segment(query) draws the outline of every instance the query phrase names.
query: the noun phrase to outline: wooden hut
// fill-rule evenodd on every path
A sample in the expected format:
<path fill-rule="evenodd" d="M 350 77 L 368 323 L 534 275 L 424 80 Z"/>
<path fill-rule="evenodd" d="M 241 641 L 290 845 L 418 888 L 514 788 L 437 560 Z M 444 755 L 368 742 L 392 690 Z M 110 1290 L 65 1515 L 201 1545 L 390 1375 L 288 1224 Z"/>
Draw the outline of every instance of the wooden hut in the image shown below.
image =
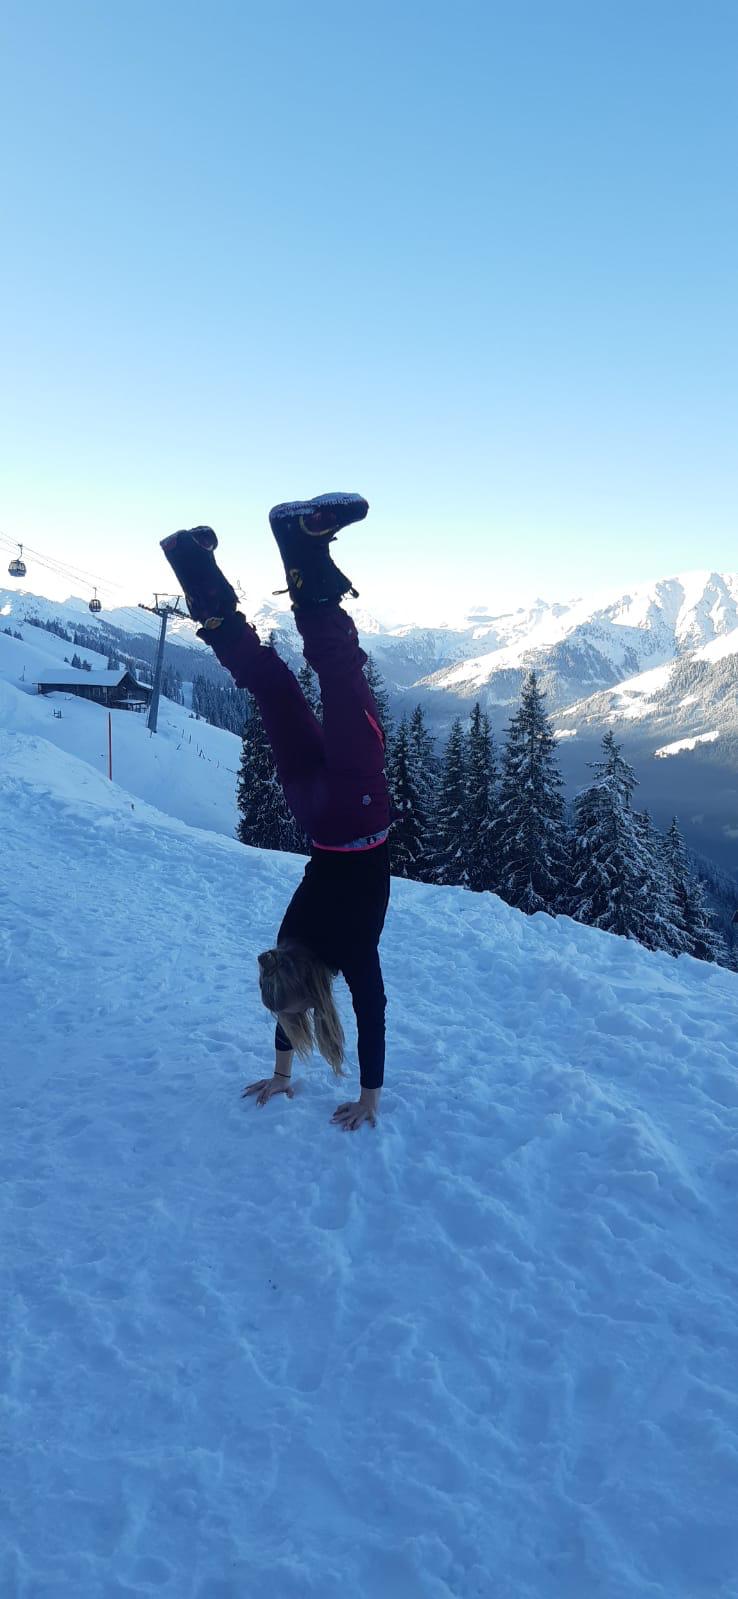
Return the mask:
<path fill-rule="evenodd" d="M 115 670 L 82 670 L 69 668 L 61 670 L 55 669 L 42 673 L 37 682 L 39 694 L 65 693 L 91 700 L 110 708 L 140 711 L 147 709 L 151 699 L 152 687 L 138 682 L 130 670 L 123 668 Z"/>

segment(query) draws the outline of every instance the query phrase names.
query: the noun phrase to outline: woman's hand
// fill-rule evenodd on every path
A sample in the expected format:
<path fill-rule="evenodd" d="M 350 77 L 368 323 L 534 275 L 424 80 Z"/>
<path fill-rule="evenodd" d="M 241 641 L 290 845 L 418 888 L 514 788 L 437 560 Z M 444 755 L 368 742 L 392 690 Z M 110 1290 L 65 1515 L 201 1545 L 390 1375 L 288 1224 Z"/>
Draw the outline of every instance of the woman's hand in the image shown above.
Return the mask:
<path fill-rule="evenodd" d="M 376 1120 L 380 1091 L 362 1088 L 360 1099 L 356 1102 L 347 1102 L 338 1106 L 331 1119 L 331 1123 L 340 1126 L 345 1130 L 356 1130 L 364 1121 L 368 1121 L 371 1126 L 376 1126 Z"/>
<path fill-rule="evenodd" d="M 278 1074 L 268 1079 L 262 1079 L 244 1088 L 241 1097 L 247 1097 L 252 1094 L 257 1094 L 257 1105 L 261 1106 L 266 1104 L 270 1098 L 279 1093 L 284 1093 L 291 1099 L 294 1095 L 294 1089 L 291 1085 L 289 1078 Z"/>

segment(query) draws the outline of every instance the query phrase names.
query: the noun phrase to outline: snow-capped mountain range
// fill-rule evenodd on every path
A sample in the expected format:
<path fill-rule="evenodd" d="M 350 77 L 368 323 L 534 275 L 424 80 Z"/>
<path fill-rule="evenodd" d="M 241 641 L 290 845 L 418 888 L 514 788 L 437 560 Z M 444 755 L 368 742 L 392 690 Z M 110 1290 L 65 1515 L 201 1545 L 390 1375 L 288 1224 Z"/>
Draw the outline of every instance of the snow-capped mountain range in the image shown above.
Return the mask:
<path fill-rule="evenodd" d="M 614 598 L 574 600 L 561 605 L 539 601 L 532 607 L 497 617 L 480 611 L 468 617 L 462 630 L 395 629 L 371 640 L 376 657 L 412 659 L 420 669 L 413 685 L 439 697 L 449 705 L 480 699 L 491 715 L 517 703 L 522 677 L 533 668 L 539 673 L 548 693 L 549 710 L 556 712 L 635 677 L 656 666 L 668 666 L 709 645 L 723 656 L 738 652 L 738 575 L 703 572 L 674 577 Z M 435 653 L 435 664 L 425 669 Z"/>
<path fill-rule="evenodd" d="M 444 627 L 389 626 L 358 608 L 353 609 L 360 636 L 386 680 L 396 713 L 421 702 L 436 733 L 444 734 L 455 714 L 466 716 L 478 698 L 499 735 L 515 709 L 526 672 L 536 669 L 560 738 L 562 767 L 570 787 L 582 781 L 604 731 L 613 726 L 641 780 L 640 803 L 651 805 L 658 820 L 677 807 L 693 844 L 735 871 L 738 834 L 738 574 L 704 570 L 668 577 L 626 593 L 535 605 L 499 615 L 482 606 Z M 136 638 L 146 637 L 150 648 L 160 626 L 154 615 L 134 607 L 91 614 L 84 599 L 59 604 L 17 589 L 0 589 L 0 628 L 29 616 L 127 635 L 131 653 L 136 654 Z M 281 650 L 294 662 L 301 651 L 289 606 L 268 600 L 249 611 L 263 637 L 274 631 Z M 208 663 L 212 659 L 186 618 L 169 623 L 168 638 L 175 649 L 197 650 Z"/>
<path fill-rule="evenodd" d="M 703 571 L 674 576 L 616 597 L 579 598 L 562 603 L 535 602 L 533 606 L 498 615 L 479 606 L 454 624 L 430 628 L 415 624 L 387 626 L 373 616 L 355 607 L 354 616 L 365 647 L 370 649 L 392 690 L 421 692 L 433 714 L 447 720 L 453 710 L 479 698 L 491 715 L 516 704 L 523 675 L 534 668 L 545 682 L 550 710 L 555 713 L 623 684 L 656 667 L 668 667 L 690 656 L 712 664 L 738 653 L 738 574 Z M 19 589 L 0 589 L 0 619 L 34 615 L 43 621 L 54 617 L 73 625 L 115 627 L 128 634 L 158 635 L 158 622 L 149 612 L 131 606 L 90 615 L 86 601 L 72 597 L 62 604 Z M 297 644 L 290 609 L 269 599 L 249 612 L 263 634 L 274 629 L 290 652 Z M 202 650 L 193 625 L 185 617 L 169 620 L 168 637 L 173 643 Z"/>

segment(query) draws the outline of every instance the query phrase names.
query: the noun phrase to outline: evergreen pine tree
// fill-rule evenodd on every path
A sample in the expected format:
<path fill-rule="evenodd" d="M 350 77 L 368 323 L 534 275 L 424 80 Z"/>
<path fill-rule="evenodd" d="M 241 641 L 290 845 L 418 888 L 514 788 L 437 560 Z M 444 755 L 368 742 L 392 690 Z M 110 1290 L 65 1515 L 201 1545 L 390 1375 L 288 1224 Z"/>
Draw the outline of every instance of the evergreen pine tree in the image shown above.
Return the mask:
<path fill-rule="evenodd" d="M 322 723 L 323 710 L 317 676 L 307 661 L 304 661 L 297 675 L 303 695 L 318 721 Z M 311 840 L 292 816 L 288 813 L 290 827 L 286 834 L 282 848 L 294 853 L 311 854 Z M 274 642 L 274 633 L 270 637 L 270 643 Z"/>
<path fill-rule="evenodd" d="M 202 674 L 197 673 L 193 675 L 191 709 L 197 717 L 204 717 L 206 713 L 208 682 Z"/>
<path fill-rule="evenodd" d="M 690 952 L 695 958 L 710 962 L 727 962 L 727 945 L 720 932 L 713 926 L 706 898 L 705 888 L 697 874 L 691 876 L 687 912 L 687 929 L 691 946 Z"/>
<path fill-rule="evenodd" d="M 298 681 L 305 698 L 318 720 L 322 722 L 322 704 L 317 676 L 308 662 L 304 661 L 298 675 Z"/>
<path fill-rule="evenodd" d="M 663 839 L 654 827 L 649 812 L 633 811 L 633 821 L 641 853 L 642 873 L 636 905 L 637 924 L 634 936 L 646 947 L 652 950 L 661 949 L 673 952 L 674 929 L 672 923 L 671 898 L 667 876 L 664 870 Z"/>
<path fill-rule="evenodd" d="M 421 855 L 414 875 L 419 881 L 429 882 L 434 880 L 433 856 L 434 824 L 439 779 L 438 764 L 434 750 L 434 740 L 426 726 L 422 708 L 419 703 L 413 711 L 408 728 L 408 753 L 411 772 L 418 794 L 418 809 L 421 844 Z"/>
<path fill-rule="evenodd" d="M 453 723 L 445 751 L 435 818 L 432 858 L 434 882 L 447 885 L 466 885 L 468 880 L 464 855 L 467 838 L 465 801 L 466 797 L 466 780 L 464 738 L 461 721 L 458 717 Z"/>
<path fill-rule="evenodd" d="M 392 742 L 394 731 L 394 721 L 390 708 L 389 697 L 384 678 L 378 668 L 371 653 L 369 653 L 364 668 L 364 673 L 376 703 L 379 713 L 379 721 L 385 734 L 387 750 Z"/>
<path fill-rule="evenodd" d="M 277 773 L 272 752 L 257 705 L 252 701 L 243 737 L 242 752 L 237 785 L 237 804 L 240 815 L 236 835 L 245 844 L 274 850 L 299 849 L 297 827 L 287 807 Z"/>
<path fill-rule="evenodd" d="M 391 794 L 397 815 L 390 832 L 390 850 L 391 870 L 394 875 L 417 879 L 425 863 L 424 823 L 422 798 L 413 761 L 407 718 L 403 717 L 394 741 L 392 765 L 393 779 Z"/>
<path fill-rule="evenodd" d="M 497 841 L 496 793 L 498 777 L 488 716 L 482 714 L 481 707 L 477 701 L 471 714 L 469 734 L 467 740 L 465 825 L 466 833 L 464 851 L 468 883 L 471 889 L 476 891 L 491 890 L 495 884 L 495 852 Z"/>
<path fill-rule="evenodd" d="M 566 907 L 569 845 L 562 792 L 563 783 L 556 762 L 556 743 L 543 703 L 545 696 L 540 690 L 535 672 L 530 672 L 523 685 L 520 708 L 509 725 L 503 758 L 499 797 L 499 835 L 497 892 L 509 903 L 531 914 L 540 910 L 553 914 Z"/>
<path fill-rule="evenodd" d="M 192 695 L 191 706 L 193 714 L 208 721 L 212 725 L 217 726 L 241 736 L 250 713 L 249 697 L 246 691 L 229 682 L 221 682 L 197 673 L 192 682 Z M 178 672 L 175 676 L 181 693 L 181 683 Z"/>
<path fill-rule="evenodd" d="M 699 959 L 713 961 L 727 956 L 727 945 L 711 924 L 703 884 L 690 870 L 685 845 L 675 816 L 672 820 L 665 842 L 665 860 L 667 880 L 669 886 L 675 935 L 672 952 L 676 954 L 686 952 Z"/>
<path fill-rule="evenodd" d="M 392 724 L 392 719 L 385 681 L 375 662 L 373 655 L 369 651 L 364 669 L 364 674 L 374 697 L 380 714 L 380 722 L 385 731 L 390 732 Z"/>
<path fill-rule="evenodd" d="M 575 828 L 571 914 L 577 920 L 619 935 L 638 939 L 643 930 L 643 918 L 639 902 L 640 886 L 648 877 L 648 866 L 631 802 L 637 782 L 632 768 L 623 758 L 613 733 L 609 730 L 602 742 L 605 759 L 590 764 L 596 775 L 594 781 L 575 799 Z"/>
<path fill-rule="evenodd" d="M 182 677 L 177 669 L 168 664 L 163 667 L 161 691 L 164 696 L 175 703 L 183 704 Z"/>
<path fill-rule="evenodd" d="M 434 751 L 434 740 L 426 725 L 422 706 L 417 704 L 411 716 L 408 729 L 408 741 L 417 780 L 421 788 L 427 789 L 429 808 L 432 809 L 432 798 L 437 776 L 437 764 Z"/>
<path fill-rule="evenodd" d="M 374 697 L 379 715 L 379 722 L 385 736 L 385 773 L 391 792 L 393 784 L 392 762 L 395 737 L 394 719 L 390 709 L 389 698 L 384 679 L 376 666 L 373 656 L 369 652 L 364 669 L 365 677 Z"/>
<path fill-rule="evenodd" d="M 684 841 L 681 834 L 676 816 L 674 816 L 665 839 L 664 852 L 665 875 L 670 904 L 672 934 L 669 945 L 672 954 L 692 953 L 688 924 L 691 919 L 690 890 L 691 880 Z"/>
<path fill-rule="evenodd" d="M 266 747 L 272 766 L 275 787 L 278 792 L 275 826 L 280 842 L 276 847 L 286 852 L 310 854 L 311 841 L 299 825 L 288 808 L 279 780 L 270 745 Z M 303 665 L 298 676 L 303 692 L 321 720 L 322 710 L 317 679 L 307 662 L 303 660 Z M 273 649 L 277 649 L 279 642 L 276 630 L 272 629 L 268 635 L 267 644 Z M 254 705 L 254 709 L 258 716 L 258 708 Z"/>
<path fill-rule="evenodd" d="M 30 616 L 26 616 L 24 620 L 32 625 L 41 627 L 56 636 L 61 638 L 67 642 L 76 642 L 72 634 L 55 619 L 50 619 L 43 622 Z"/>
<path fill-rule="evenodd" d="M 726 955 L 724 964 L 732 970 L 738 972 L 738 931 L 735 925 L 731 924 L 725 939 Z"/>

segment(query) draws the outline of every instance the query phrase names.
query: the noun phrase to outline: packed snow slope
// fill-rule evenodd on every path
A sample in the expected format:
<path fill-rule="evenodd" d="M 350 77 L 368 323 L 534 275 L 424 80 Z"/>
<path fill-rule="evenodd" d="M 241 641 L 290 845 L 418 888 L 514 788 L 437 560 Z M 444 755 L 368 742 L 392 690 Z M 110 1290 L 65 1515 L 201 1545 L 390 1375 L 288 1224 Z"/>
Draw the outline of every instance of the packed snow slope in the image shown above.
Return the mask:
<path fill-rule="evenodd" d="M 738 1594 L 738 1342 L 735 1208 L 738 1191 L 738 979 L 716 967 L 657 954 L 562 919 L 526 918 L 490 896 L 395 882 L 383 947 L 389 1002 L 388 1074 L 377 1128 L 346 1135 L 328 1122 L 336 1103 L 357 1093 L 353 1030 L 345 1085 L 318 1061 L 298 1071 L 298 1091 L 259 1110 L 239 1089 L 271 1069 L 271 1023 L 256 997 L 255 954 L 271 941 L 303 865 L 297 858 L 254 851 L 155 811 L 37 733 L 0 731 L 0 1015 L 2 1019 L 2 1390 L 4 1491 L 0 1512 L 0 1594 L 11 1599 L 487 1599 L 729 1599 Z"/>
<path fill-rule="evenodd" d="M 232 734 L 193 717 L 187 709 L 161 697 L 156 736 L 149 732 L 145 715 L 123 710 L 112 710 L 113 777 L 137 800 L 146 800 L 191 825 L 233 835 L 237 826 L 236 777 L 241 754 L 241 740 Z M 93 650 L 75 646 L 26 622 L 19 640 L 0 631 L 0 727 L 40 737 L 88 764 L 96 774 L 107 774 L 109 757 L 107 708 L 69 693 L 38 695 L 38 677 L 56 669 L 69 670 L 67 662 L 75 653 L 93 669 L 107 667 L 107 657 Z"/>

